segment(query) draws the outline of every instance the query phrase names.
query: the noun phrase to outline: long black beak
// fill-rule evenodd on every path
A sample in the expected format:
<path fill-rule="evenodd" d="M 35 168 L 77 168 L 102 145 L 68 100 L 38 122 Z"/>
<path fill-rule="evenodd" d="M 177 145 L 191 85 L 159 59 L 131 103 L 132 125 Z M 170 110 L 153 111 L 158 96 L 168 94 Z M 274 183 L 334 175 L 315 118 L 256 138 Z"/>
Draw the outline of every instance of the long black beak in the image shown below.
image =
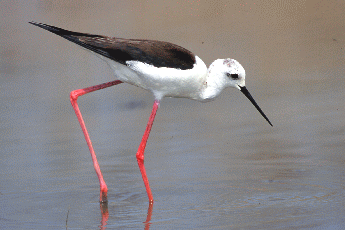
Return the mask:
<path fill-rule="evenodd" d="M 240 91 L 250 100 L 255 107 L 260 113 L 267 121 L 271 126 L 273 126 L 272 124 L 264 113 L 255 101 L 245 86 L 241 87 L 242 86 L 238 86 L 240 87 Z"/>

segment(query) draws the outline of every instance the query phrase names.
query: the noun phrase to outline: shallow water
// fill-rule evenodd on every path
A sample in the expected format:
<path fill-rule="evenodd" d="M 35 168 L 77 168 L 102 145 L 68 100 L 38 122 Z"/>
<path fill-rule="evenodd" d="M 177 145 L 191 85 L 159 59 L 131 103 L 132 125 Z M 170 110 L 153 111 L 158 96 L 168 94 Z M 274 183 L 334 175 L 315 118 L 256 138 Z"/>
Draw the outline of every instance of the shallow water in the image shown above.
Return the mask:
<path fill-rule="evenodd" d="M 296 1 L 279 5 L 249 1 L 188 2 L 138 1 L 112 2 L 96 5 L 91 1 L 62 1 L 58 3 L 17 1 L 1 1 L 0 10 L 5 19 L 1 21 L 1 35 L 0 122 L 1 145 L 0 178 L 0 215 L 1 229 L 251 229 L 342 229 L 345 224 L 344 200 L 345 126 L 344 86 L 345 58 L 344 12 L 345 4 L 340 1 L 316 2 Z M 174 42 L 193 51 L 209 65 L 215 58 L 236 58 L 246 68 L 248 89 L 275 127 L 270 127 L 245 97 L 234 89 L 227 89 L 212 103 L 202 103 L 184 99 L 164 99 L 157 114 L 145 153 L 145 164 L 155 202 L 150 207 L 135 156 L 154 101 L 150 93 L 132 86 L 123 84 L 82 97 L 78 101 L 92 140 L 108 189 L 108 207 L 100 207 L 98 182 L 84 138 L 69 101 L 69 91 L 109 81 L 114 79 L 110 69 L 105 63 L 73 44 L 27 23 L 32 20 L 50 24 L 71 30 L 130 38 L 146 38 Z"/>

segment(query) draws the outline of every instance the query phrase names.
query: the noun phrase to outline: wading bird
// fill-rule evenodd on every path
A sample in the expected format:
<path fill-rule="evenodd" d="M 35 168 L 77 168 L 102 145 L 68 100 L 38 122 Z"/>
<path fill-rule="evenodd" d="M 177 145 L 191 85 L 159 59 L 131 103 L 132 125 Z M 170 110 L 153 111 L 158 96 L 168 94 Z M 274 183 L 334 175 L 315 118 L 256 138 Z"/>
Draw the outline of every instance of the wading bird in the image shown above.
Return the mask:
<path fill-rule="evenodd" d="M 103 177 L 87 130 L 77 103 L 78 97 L 91 92 L 102 89 L 125 82 L 126 83 L 137 86 L 152 92 L 155 98 L 152 111 L 147 126 L 136 154 L 137 160 L 146 189 L 148 197 L 150 203 L 153 203 L 153 198 L 146 172 L 144 164 L 144 151 L 155 116 L 161 100 L 165 97 L 172 97 L 187 98 L 203 102 L 214 100 L 221 92 L 224 88 L 233 87 L 241 91 L 252 103 L 255 107 L 271 126 L 273 126 L 269 120 L 257 104 L 245 86 L 245 70 L 239 62 L 233 59 L 217 59 L 207 68 L 204 62 L 197 56 L 190 51 L 180 46 L 167 42 L 151 40 L 133 39 L 127 39 L 69 31 L 57 27 L 35 22 L 29 22 L 35 25 L 75 43 L 97 55 L 109 64 L 118 80 L 116 80 L 98 85 L 72 91 L 70 95 L 70 100 L 75 112 L 83 132 L 90 151 L 94 167 L 98 177 L 100 185 L 100 202 L 107 202 L 107 195 L 108 189 Z"/>

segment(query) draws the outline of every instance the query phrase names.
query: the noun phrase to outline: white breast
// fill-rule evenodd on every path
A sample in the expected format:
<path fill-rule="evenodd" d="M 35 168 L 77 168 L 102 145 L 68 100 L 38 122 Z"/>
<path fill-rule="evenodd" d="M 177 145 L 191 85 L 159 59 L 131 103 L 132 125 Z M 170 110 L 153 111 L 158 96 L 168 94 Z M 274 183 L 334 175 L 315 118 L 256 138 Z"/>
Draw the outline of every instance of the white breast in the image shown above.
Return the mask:
<path fill-rule="evenodd" d="M 121 80 L 130 84 L 152 91 L 156 99 L 160 100 L 164 97 L 183 97 L 198 100 L 205 83 L 207 75 L 207 68 L 204 62 L 200 58 L 196 56 L 196 62 L 192 69 L 185 70 L 163 67 L 156 68 L 158 67 L 137 61 L 127 61 L 127 66 L 122 65 L 113 61 L 108 61 L 108 62 L 114 71 L 115 75 Z"/>

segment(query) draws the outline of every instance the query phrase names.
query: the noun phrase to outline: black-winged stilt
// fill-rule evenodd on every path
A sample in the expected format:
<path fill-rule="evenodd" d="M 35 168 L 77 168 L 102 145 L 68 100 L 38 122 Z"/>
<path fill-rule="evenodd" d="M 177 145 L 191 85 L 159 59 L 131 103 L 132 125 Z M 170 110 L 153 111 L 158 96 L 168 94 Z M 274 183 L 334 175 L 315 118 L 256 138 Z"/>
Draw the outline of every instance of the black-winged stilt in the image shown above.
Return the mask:
<path fill-rule="evenodd" d="M 105 60 L 112 68 L 118 80 L 82 89 L 72 91 L 70 95 L 70 100 L 80 124 L 91 154 L 95 170 L 99 179 L 100 187 L 100 202 L 107 202 L 107 186 L 104 180 L 87 130 L 78 106 L 77 101 L 78 97 L 97 90 L 102 89 L 125 82 L 151 91 L 154 95 L 155 99 L 150 117 L 136 156 L 146 189 L 150 204 L 154 201 L 144 166 L 144 151 L 155 116 L 161 100 L 164 97 L 182 97 L 204 102 L 214 100 L 225 87 L 233 87 L 239 89 L 252 103 L 269 124 L 273 126 L 269 120 L 257 104 L 245 86 L 245 70 L 239 62 L 233 59 L 217 59 L 207 68 L 204 62 L 197 56 L 183 47 L 167 42 L 150 40 L 130 39 L 126 39 L 68 31 L 57 27 L 35 22 L 30 23 L 56 34 L 85 48 Z"/>

